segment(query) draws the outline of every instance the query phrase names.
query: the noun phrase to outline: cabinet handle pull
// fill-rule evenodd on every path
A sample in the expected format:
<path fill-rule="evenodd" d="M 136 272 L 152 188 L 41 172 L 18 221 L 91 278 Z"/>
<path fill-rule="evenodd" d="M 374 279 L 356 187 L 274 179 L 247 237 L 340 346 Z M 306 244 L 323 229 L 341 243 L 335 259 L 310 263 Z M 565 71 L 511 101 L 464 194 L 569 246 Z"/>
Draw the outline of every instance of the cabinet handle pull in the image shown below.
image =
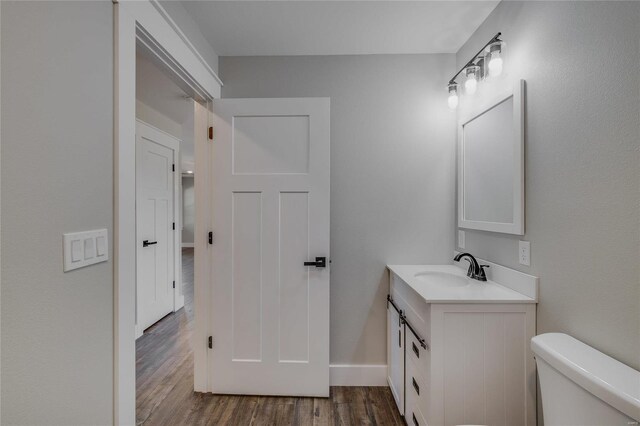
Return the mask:
<path fill-rule="evenodd" d="M 420 390 L 419 386 L 416 381 L 415 378 L 412 377 L 412 383 L 415 390 L 418 395 L 420 394 Z"/>
<path fill-rule="evenodd" d="M 416 418 L 414 413 L 412 413 L 412 419 L 415 426 L 419 426 L 419 424 Z"/>
<path fill-rule="evenodd" d="M 420 357 L 419 350 L 415 344 L 415 342 L 412 342 L 412 348 L 417 358 L 419 358 Z"/>

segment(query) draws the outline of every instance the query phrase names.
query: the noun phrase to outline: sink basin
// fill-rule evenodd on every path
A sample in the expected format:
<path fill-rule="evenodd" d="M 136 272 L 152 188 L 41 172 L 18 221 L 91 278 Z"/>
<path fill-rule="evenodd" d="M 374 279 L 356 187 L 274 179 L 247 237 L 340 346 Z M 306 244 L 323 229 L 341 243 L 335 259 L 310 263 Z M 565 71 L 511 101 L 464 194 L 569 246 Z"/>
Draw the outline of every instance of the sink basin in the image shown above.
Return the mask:
<path fill-rule="evenodd" d="M 417 280 L 430 284 L 443 286 L 450 287 L 462 287 L 468 285 L 469 281 L 467 277 L 445 272 L 428 271 L 424 272 L 419 272 L 414 275 Z"/>

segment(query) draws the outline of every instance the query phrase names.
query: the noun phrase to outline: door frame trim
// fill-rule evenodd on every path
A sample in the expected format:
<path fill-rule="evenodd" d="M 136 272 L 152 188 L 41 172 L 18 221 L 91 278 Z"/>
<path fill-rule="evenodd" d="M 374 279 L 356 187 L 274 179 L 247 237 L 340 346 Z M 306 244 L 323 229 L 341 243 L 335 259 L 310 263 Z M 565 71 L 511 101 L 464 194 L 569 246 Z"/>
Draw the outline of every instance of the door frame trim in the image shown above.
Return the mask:
<path fill-rule="evenodd" d="M 173 306 L 172 311 L 175 312 L 179 309 L 184 306 L 184 295 L 180 293 L 182 281 L 178 264 L 179 256 L 181 249 L 181 237 L 179 233 L 180 228 L 179 211 L 181 204 L 179 199 L 180 193 L 179 185 L 180 185 L 181 174 L 174 170 L 173 175 L 173 186 L 172 190 L 173 204 L 173 221 L 175 224 L 173 235 L 173 280 L 175 284 L 173 291 Z M 155 141 L 153 141 L 173 151 L 173 159 L 174 167 L 179 164 L 182 140 L 142 120 L 136 118 L 136 126 L 141 125 L 170 139 L 172 143 L 168 145 Z M 136 339 L 142 336 L 144 330 L 139 326 L 138 319 L 138 290 L 136 282 Z M 136 260 L 136 274 L 138 265 Z M 137 228 L 136 230 L 136 239 L 137 237 Z"/>
<path fill-rule="evenodd" d="M 135 114 L 136 44 L 154 55 L 159 65 L 169 71 L 196 100 L 208 102 L 220 97 L 221 81 L 177 26 L 156 0 L 134 1 L 120 1 L 114 0 L 114 27 L 114 233 L 114 359 L 113 422 L 117 425 L 135 424 L 136 391 L 135 384 L 135 283 L 136 277 L 135 247 Z M 196 280 L 195 285 L 205 286 Z M 206 369 L 206 364 L 197 367 Z"/>

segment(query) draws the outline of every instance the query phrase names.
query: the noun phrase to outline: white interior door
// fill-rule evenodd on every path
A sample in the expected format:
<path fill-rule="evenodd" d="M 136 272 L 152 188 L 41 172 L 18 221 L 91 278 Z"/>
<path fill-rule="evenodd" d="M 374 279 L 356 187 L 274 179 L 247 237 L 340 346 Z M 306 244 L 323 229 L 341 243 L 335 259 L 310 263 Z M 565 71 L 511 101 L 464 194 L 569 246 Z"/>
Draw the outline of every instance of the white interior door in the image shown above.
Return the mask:
<path fill-rule="evenodd" d="M 212 219 L 214 238 L 211 252 L 212 270 L 212 309 L 211 390 L 216 393 L 307 396 L 329 396 L 329 237 L 330 153 L 329 98 L 307 98 L 303 99 L 227 99 L 214 101 L 214 124 L 216 135 L 213 143 L 212 178 Z M 327 258 L 324 266 L 305 266 L 304 262 L 315 261 L 317 256 Z"/>
<path fill-rule="evenodd" d="M 137 307 L 137 324 L 138 334 L 174 310 L 174 305 L 175 235 L 175 161 L 179 147 L 179 140 L 138 120 L 136 130 L 136 203 L 137 285 L 136 289 Z"/>

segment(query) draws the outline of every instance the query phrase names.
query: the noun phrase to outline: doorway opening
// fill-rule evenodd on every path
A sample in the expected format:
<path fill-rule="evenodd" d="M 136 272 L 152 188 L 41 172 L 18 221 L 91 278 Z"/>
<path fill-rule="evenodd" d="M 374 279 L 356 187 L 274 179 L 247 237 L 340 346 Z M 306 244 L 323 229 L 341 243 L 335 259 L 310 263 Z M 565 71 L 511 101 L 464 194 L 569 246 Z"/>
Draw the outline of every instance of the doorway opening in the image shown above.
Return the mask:
<path fill-rule="evenodd" d="M 168 383 L 183 383 L 192 393 L 194 370 L 192 340 L 194 326 L 195 202 L 195 185 L 196 167 L 194 159 L 197 109 L 205 108 L 175 82 L 175 76 L 158 64 L 154 56 L 138 43 L 136 50 L 136 297 L 136 423 L 141 424 L 163 415 L 157 411 L 167 408 L 169 394 L 162 391 Z M 198 121 L 199 126 L 207 125 Z"/>
<path fill-rule="evenodd" d="M 140 51 L 190 98 L 193 106 L 194 180 L 195 200 L 202 200 L 196 211 L 194 250 L 194 282 L 192 342 L 187 341 L 186 348 L 191 347 L 194 371 L 190 371 L 191 391 L 207 391 L 207 350 L 209 293 L 205 282 L 209 275 L 205 258 L 208 247 L 206 233 L 210 228 L 208 205 L 210 181 L 207 165 L 211 153 L 208 132 L 213 98 L 219 98 L 222 83 L 211 66 L 200 54 L 159 2 L 142 1 L 138 2 L 114 2 L 114 50 L 115 56 L 114 79 L 115 90 L 114 167 L 114 346 L 114 424 L 134 424 L 136 420 L 136 337 L 142 330 L 136 330 L 136 285 L 137 277 L 136 262 L 138 245 L 136 229 L 136 56 Z M 176 269 L 181 269 L 182 262 L 177 262 Z M 180 209 L 175 216 L 180 221 Z"/>

